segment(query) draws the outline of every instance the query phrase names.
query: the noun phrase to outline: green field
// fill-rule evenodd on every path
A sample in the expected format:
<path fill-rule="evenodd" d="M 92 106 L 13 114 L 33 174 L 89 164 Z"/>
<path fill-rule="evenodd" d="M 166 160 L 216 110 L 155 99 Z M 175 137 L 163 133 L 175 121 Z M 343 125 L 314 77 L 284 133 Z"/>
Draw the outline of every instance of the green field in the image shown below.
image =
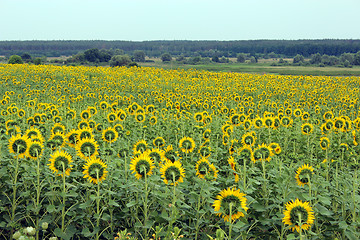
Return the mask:
<path fill-rule="evenodd" d="M 151 59 L 155 61 L 153 62 L 139 63 L 140 66 L 154 67 L 158 67 L 168 69 L 193 69 L 210 71 L 223 72 L 240 72 L 251 73 L 268 74 L 266 73 L 285 75 L 312 75 L 317 76 L 321 75 L 328 76 L 360 76 L 360 66 L 353 66 L 352 68 L 330 67 L 301 66 L 272 66 L 270 61 L 266 62 L 262 62 L 254 64 L 246 63 L 213 63 L 192 65 L 188 64 L 180 64 L 174 61 L 169 63 L 164 63 L 159 59 Z"/>

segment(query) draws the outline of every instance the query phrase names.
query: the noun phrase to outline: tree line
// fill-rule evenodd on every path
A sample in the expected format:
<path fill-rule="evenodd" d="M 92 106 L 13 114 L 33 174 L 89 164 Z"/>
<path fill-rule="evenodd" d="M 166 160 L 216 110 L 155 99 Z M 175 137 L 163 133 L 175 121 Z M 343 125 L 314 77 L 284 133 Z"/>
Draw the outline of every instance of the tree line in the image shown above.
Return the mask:
<path fill-rule="evenodd" d="M 102 40 L 60 41 L 0 41 L 0 55 L 6 56 L 17 55 L 21 55 L 24 53 L 28 53 L 34 56 L 45 56 L 50 57 L 67 56 L 71 56 L 89 49 L 96 49 L 112 51 L 120 49 L 126 54 L 133 54 L 134 51 L 139 50 L 144 51 L 148 57 L 159 57 L 165 53 L 169 53 L 173 56 L 195 57 L 198 56 L 211 58 L 215 56 L 236 57 L 238 53 L 247 53 L 253 56 L 258 55 L 265 57 L 270 54 L 276 54 L 285 57 L 293 57 L 299 54 L 307 58 L 314 54 L 326 55 L 339 57 L 342 53 L 355 53 L 360 51 L 360 40 L 327 39 L 321 40 L 250 40 L 228 41 L 185 41 L 181 40 L 169 41 L 109 41 Z"/>

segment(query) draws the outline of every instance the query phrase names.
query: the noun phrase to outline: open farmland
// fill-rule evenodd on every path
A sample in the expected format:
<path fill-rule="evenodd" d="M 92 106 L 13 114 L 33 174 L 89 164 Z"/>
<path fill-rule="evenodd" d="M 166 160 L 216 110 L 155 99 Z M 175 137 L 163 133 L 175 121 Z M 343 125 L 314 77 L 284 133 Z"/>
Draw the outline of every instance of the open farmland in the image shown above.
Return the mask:
<path fill-rule="evenodd" d="M 359 205 L 360 103 L 359 99 L 360 77 L 338 77 L 207 72 L 199 70 L 169 70 L 146 67 L 137 68 L 71 67 L 46 65 L 0 64 L 1 101 L 0 108 L 0 166 L 0 239 L 8 239 L 24 227 L 36 239 L 47 239 L 54 236 L 65 239 L 112 239 L 129 231 L 134 239 L 207 239 L 360 239 Z"/>

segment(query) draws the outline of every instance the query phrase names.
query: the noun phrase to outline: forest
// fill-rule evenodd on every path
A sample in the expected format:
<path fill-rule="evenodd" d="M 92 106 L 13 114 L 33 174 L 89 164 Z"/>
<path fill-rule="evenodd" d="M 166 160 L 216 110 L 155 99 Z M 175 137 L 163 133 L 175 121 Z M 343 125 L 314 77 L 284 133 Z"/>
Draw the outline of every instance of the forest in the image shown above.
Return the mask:
<path fill-rule="evenodd" d="M 116 41 L 94 40 L 80 40 L 76 41 L 70 40 L 63 40 L 41 41 L 37 40 L 31 41 L 0 41 L 0 56 L 4 56 L 8 57 L 15 54 L 20 55 L 27 52 L 33 56 L 40 56 L 53 57 L 74 55 L 80 52 L 94 48 L 108 50 L 121 49 L 126 54 L 131 54 L 137 50 L 144 51 L 147 56 L 152 57 L 158 57 L 165 53 L 168 53 L 174 56 L 182 55 L 186 57 L 200 56 L 203 57 L 223 56 L 228 57 L 236 57 L 238 53 L 247 53 L 254 56 L 258 55 L 265 56 L 269 54 L 277 54 L 283 57 L 293 57 L 299 54 L 305 57 L 309 57 L 314 54 L 339 56 L 344 53 L 355 53 L 360 51 L 360 40 L 347 39 L 325 39 L 321 40 L 249 40 L 227 41 L 193 41 L 177 40 L 171 41 L 167 40 L 161 41 Z"/>

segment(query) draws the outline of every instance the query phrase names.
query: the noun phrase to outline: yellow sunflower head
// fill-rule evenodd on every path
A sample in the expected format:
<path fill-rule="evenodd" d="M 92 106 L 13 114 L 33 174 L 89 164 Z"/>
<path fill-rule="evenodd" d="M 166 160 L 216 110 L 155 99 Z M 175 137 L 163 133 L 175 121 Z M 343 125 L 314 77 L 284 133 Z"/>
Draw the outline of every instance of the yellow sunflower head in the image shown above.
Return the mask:
<path fill-rule="evenodd" d="M 196 169 L 196 175 L 200 178 L 208 180 L 214 180 L 218 177 L 217 176 L 218 171 L 214 165 L 209 163 L 208 159 L 204 157 L 201 158 L 201 159 L 197 161 L 195 169 Z"/>
<path fill-rule="evenodd" d="M 162 177 L 165 184 L 175 185 L 175 186 L 179 183 L 183 182 L 183 178 L 185 177 L 185 171 L 182 166 L 182 164 L 178 161 L 170 162 L 172 161 L 166 161 L 162 166 L 160 170 L 161 174 L 161 178 Z"/>
<path fill-rule="evenodd" d="M 154 167 L 155 167 L 154 162 L 150 156 L 149 157 L 148 152 L 144 152 L 135 157 L 131 159 L 130 165 L 130 169 L 137 179 L 145 178 L 145 176 L 149 176 L 152 175 Z"/>
<path fill-rule="evenodd" d="M 309 166 L 308 164 L 304 164 L 304 165 L 298 168 L 296 172 L 295 178 L 299 186 L 304 186 L 309 184 L 309 180 L 314 171 L 313 167 Z"/>
<path fill-rule="evenodd" d="M 31 141 L 26 135 L 22 136 L 19 134 L 15 135 L 11 135 L 13 136 L 9 139 L 9 144 L 8 146 L 9 152 L 15 155 L 19 158 L 25 158 L 27 150 L 31 142 Z"/>
<path fill-rule="evenodd" d="M 99 146 L 95 140 L 94 138 L 83 138 L 77 142 L 76 147 L 77 155 L 81 158 L 87 160 L 98 155 L 98 152 Z"/>
<path fill-rule="evenodd" d="M 26 156 L 30 158 L 31 159 L 35 160 L 41 157 L 43 153 L 44 146 L 42 142 L 36 141 L 31 141 L 28 148 L 27 149 Z"/>
<path fill-rule="evenodd" d="M 310 123 L 305 123 L 301 125 L 301 130 L 302 134 L 307 135 L 311 134 L 313 132 L 313 128 L 314 128 L 312 124 Z"/>
<path fill-rule="evenodd" d="M 259 145 L 258 147 L 254 149 L 253 154 L 253 159 L 255 162 L 258 161 L 270 161 L 271 157 L 272 155 L 273 157 L 273 153 L 270 147 L 263 143 L 264 144 Z"/>
<path fill-rule="evenodd" d="M 162 155 L 163 162 L 164 161 L 166 161 L 175 162 L 179 156 L 178 152 L 174 150 L 172 145 L 168 145 L 165 149 L 161 151 Z"/>
<path fill-rule="evenodd" d="M 179 143 L 179 147 L 182 152 L 187 153 L 191 153 L 195 148 L 195 142 L 192 138 L 188 137 L 182 137 L 184 138 L 180 139 Z"/>
<path fill-rule="evenodd" d="M 91 183 L 98 184 L 104 180 L 105 180 L 108 173 L 107 169 L 107 165 L 100 159 L 94 156 L 92 156 L 86 163 L 83 168 L 85 170 L 83 171 L 84 177 L 82 178 L 86 178 Z"/>
<path fill-rule="evenodd" d="M 319 143 L 322 150 L 325 150 L 329 148 L 330 146 L 330 142 L 329 138 L 325 137 L 321 137 L 320 139 L 320 143 Z"/>
<path fill-rule="evenodd" d="M 241 193 L 239 189 L 233 188 L 229 188 L 221 191 L 220 192 L 216 197 L 216 199 L 213 204 L 214 210 L 218 216 L 221 216 L 224 220 L 229 222 L 245 216 L 246 211 L 247 212 L 248 208 L 246 205 L 247 200 L 244 193 Z"/>
<path fill-rule="evenodd" d="M 153 141 L 153 145 L 158 148 L 160 148 L 164 146 L 165 146 L 165 141 L 163 137 L 156 137 Z"/>
<path fill-rule="evenodd" d="M 257 138 L 256 137 L 256 133 L 253 131 L 246 133 L 242 136 L 241 141 L 241 142 L 245 147 L 245 145 L 250 146 L 251 146 L 251 147 L 255 145 L 255 142 Z"/>
<path fill-rule="evenodd" d="M 279 144 L 274 142 L 272 143 L 270 143 L 269 146 L 272 151 L 275 155 L 279 155 L 281 152 L 281 148 Z"/>
<path fill-rule="evenodd" d="M 72 158 L 70 154 L 66 152 L 61 150 L 62 151 L 57 151 L 53 153 L 50 157 L 49 162 L 50 162 L 48 165 L 51 171 L 59 176 L 63 176 L 63 174 L 68 175 L 66 176 L 70 175 L 70 173 L 72 166 Z"/>
<path fill-rule="evenodd" d="M 298 233 L 300 230 L 308 230 L 314 222 L 315 219 L 313 210 L 309 203 L 310 202 L 302 202 L 301 200 L 297 199 L 294 201 L 290 201 L 285 205 L 284 216 L 282 220 L 282 222 L 286 225 L 292 226 L 291 228 L 293 232 L 296 229 Z"/>
<path fill-rule="evenodd" d="M 103 141 L 108 142 L 106 143 L 111 143 L 115 142 L 118 138 L 118 133 L 115 128 L 109 127 L 108 128 L 102 131 L 102 137 Z"/>
<path fill-rule="evenodd" d="M 74 129 L 73 129 L 67 133 L 66 136 L 66 140 L 67 144 L 71 147 L 75 147 L 77 142 L 78 142 L 78 130 Z"/>
<path fill-rule="evenodd" d="M 138 153 L 142 153 L 146 151 L 147 149 L 148 144 L 147 143 L 145 140 L 140 140 L 138 141 L 134 144 L 133 149 L 134 154 Z"/>

